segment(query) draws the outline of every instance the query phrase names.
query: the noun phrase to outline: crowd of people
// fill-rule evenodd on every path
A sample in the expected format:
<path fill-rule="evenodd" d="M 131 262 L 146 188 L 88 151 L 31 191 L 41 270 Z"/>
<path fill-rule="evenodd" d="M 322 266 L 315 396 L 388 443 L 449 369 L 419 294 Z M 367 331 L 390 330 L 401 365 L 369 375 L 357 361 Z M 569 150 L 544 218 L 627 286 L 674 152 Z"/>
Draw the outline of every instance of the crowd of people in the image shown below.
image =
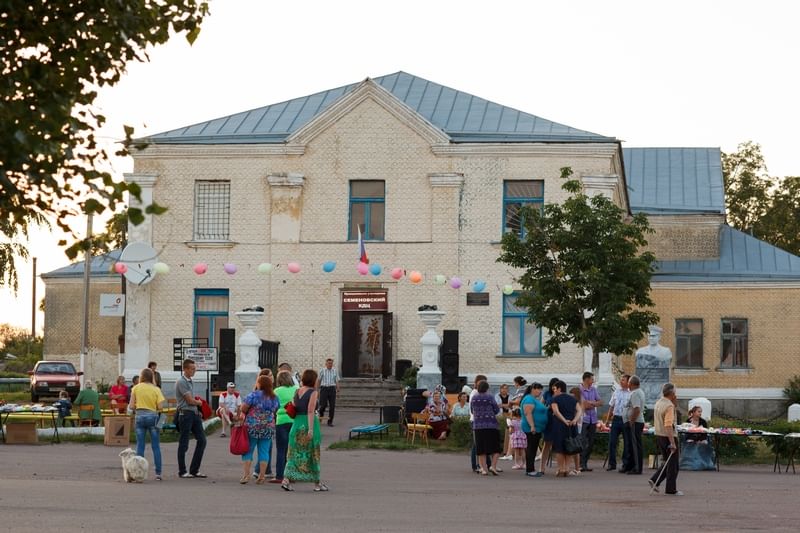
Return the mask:
<path fill-rule="evenodd" d="M 502 385 L 496 395 L 490 394 L 486 375 L 476 375 L 473 389 L 466 385 L 459 397 L 459 413 L 469 413 L 473 435 L 471 462 L 472 470 L 483 476 L 498 475 L 502 470 L 497 462 L 502 459 L 514 460 L 512 469 L 523 469 L 528 477 L 543 477 L 554 454 L 557 467 L 554 477 L 574 477 L 593 470 L 589 462 L 599 419 L 598 408 L 604 405 L 590 372 L 584 372 L 580 386 L 569 389 L 564 381 L 553 377 L 545 392 L 542 383 L 527 385 L 522 377 L 515 378 L 516 391 L 512 394 L 506 385 Z M 644 428 L 645 397 L 638 376 L 625 375 L 610 401 L 606 422 L 611 421 L 606 470 L 631 475 L 641 475 L 643 471 L 643 455 L 642 432 Z M 655 404 L 654 425 L 657 446 L 664 462 L 649 480 L 652 491 L 659 491 L 662 483 L 666 483 L 665 494 L 682 495 L 675 486 L 680 462 L 677 443 L 677 398 L 674 385 L 666 383 L 662 391 L 662 398 Z M 708 460 L 701 454 L 710 452 L 710 447 L 703 444 L 705 435 L 699 432 L 685 447 L 699 461 Z M 701 410 L 696 407 L 691 411 L 689 423 L 702 425 Z M 617 451 L 620 434 L 623 438 L 622 466 L 617 470 Z M 506 413 L 506 444 L 500 437 L 499 422 Z"/>
<path fill-rule="evenodd" d="M 513 470 L 525 470 L 525 475 L 536 478 L 544 476 L 554 454 L 556 465 L 555 477 L 574 477 L 593 470 L 589 462 L 599 421 L 598 408 L 604 405 L 590 372 L 583 373 L 581 385 L 568 390 L 565 382 L 553 377 L 546 388 L 540 383 L 528 384 L 522 376 L 514 377 L 514 391 L 504 384 L 492 395 L 486 375 L 476 375 L 473 387 L 465 386 L 451 405 L 441 384 L 423 393 L 427 400 L 424 409 L 432 438 L 444 441 L 449 433 L 452 419 L 468 419 L 473 433 L 471 469 L 482 476 L 501 474 L 500 460 L 511 460 Z M 256 484 L 277 483 L 286 491 L 294 491 L 294 482 L 313 482 L 315 492 L 330 490 L 320 479 L 320 419 L 329 408 L 328 425 L 332 427 L 340 380 L 331 358 L 319 372 L 308 369 L 298 376 L 286 362 L 279 365 L 276 377 L 269 368 L 262 370 L 252 391 L 240 394 L 232 381 L 220 395 L 216 414 L 222 422 L 221 437 L 230 436 L 233 427 L 245 426 L 249 447 L 241 456 L 243 485 L 254 478 Z M 644 464 L 642 434 L 644 427 L 645 396 L 637 376 L 623 375 L 609 402 L 605 423 L 610 428 L 606 470 L 641 476 Z M 676 487 L 678 468 L 701 469 L 714 468 L 713 452 L 705 433 L 698 432 L 684 437 L 684 456 L 678 457 L 676 392 L 673 384 L 663 386 L 662 397 L 655 405 L 654 424 L 657 446 L 665 460 L 649 481 L 652 490 L 657 492 L 665 481 L 665 494 L 681 494 Z M 162 462 L 159 433 L 167 400 L 161 390 L 161 376 L 151 362 L 129 388 L 121 375 L 109 392 L 112 408 L 125 406 L 134 413 L 138 455 L 143 456 L 149 434 L 157 480 L 162 480 Z M 195 362 L 186 358 L 175 386 L 176 412 L 175 421 L 179 434 L 177 457 L 179 478 L 206 478 L 200 468 L 207 443 L 200 409 L 204 401 L 194 393 Z M 88 379 L 74 403 L 95 405 L 93 420 L 100 421 L 99 396 Z M 688 424 L 708 427 L 697 405 L 689 412 Z M 191 435 L 197 441 L 189 464 L 185 464 Z M 69 413 L 69 397 L 58 400 L 59 412 Z M 617 470 L 618 442 L 622 435 L 621 467 Z M 499 422 L 506 421 L 505 439 L 500 437 Z M 273 447 L 275 451 L 275 474 L 271 470 Z"/>

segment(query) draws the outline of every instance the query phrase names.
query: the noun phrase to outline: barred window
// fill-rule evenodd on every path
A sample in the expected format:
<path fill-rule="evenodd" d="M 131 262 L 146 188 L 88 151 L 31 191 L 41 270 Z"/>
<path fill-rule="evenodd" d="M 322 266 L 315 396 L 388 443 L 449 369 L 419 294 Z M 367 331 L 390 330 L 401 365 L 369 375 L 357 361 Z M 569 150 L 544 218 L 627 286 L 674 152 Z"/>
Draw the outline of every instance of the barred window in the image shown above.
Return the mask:
<path fill-rule="evenodd" d="M 194 241 L 219 241 L 230 240 L 230 181 L 195 181 L 194 221 Z"/>

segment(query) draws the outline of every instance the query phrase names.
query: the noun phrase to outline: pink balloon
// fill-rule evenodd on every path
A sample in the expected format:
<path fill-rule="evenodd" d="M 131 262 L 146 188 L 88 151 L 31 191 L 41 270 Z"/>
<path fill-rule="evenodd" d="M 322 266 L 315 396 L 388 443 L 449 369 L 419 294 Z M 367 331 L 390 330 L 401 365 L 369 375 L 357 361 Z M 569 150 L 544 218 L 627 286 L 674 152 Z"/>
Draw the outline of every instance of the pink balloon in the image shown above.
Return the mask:
<path fill-rule="evenodd" d="M 115 263 L 114 268 L 115 272 L 119 274 L 125 274 L 127 271 L 127 265 L 124 263 L 119 262 Z"/>
<path fill-rule="evenodd" d="M 227 274 L 232 275 L 236 273 L 237 272 L 237 268 L 235 264 L 229 263 L 225 263 L 224 266 L 224 270 Z"/>
<path fill-rule="evenodd" d="M 460 278 L 456 277 L 452 277 L 450 280 L 450 284 L 451 288 L 456 289 L 460 288 L 462 286 L 462 282 Z"/>
<path fill-rule="evenodd" d="M 398 280 L 402 278 L 404 274 L 404 273 L 403 269 L 398 267 L 399 268 L 393 268 L 391 271 L 391 277 L 396 280 Z"/>
<path fill-rule="evenodd" d="M 202 275 L 206 273 L 208 268 L 207 264 L 203 263 L 197 263 L 193 268 L 194 272 L 198 275 Z"/>
<path fill-rule="evenodd" d="M 287 264 L 287 270 L 291 273 L 296 273 L 300 272 L 301 268 L 299 264 L 295 262 L 291 262 Z"/>
<path fill-rule="evenodd" d="M 369 265 L 363 262 L 359 262 L 358 267 L 357 265 L 357 270 L 360 275 L 366 275 L 369 271 Z"/>

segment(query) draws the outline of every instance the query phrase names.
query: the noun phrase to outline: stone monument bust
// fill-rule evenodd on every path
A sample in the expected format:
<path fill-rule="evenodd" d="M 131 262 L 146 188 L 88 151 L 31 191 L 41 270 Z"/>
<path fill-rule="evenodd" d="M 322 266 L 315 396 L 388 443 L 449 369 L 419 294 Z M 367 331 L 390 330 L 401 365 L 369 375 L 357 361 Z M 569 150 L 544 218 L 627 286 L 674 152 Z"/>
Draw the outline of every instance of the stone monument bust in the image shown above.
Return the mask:
<path fill-rule="evenodd" d="M 645 395 L 645 405 L 651 408 L 660 397 L 662 385 L 670 381 L 670 370 L 672 354 L 670 349 L 660 344 L 662 328 L 654 325 L 649 327 L 648 345 L 639 348 L 636 352 L 636 374 L 640 380 L 640 385 Z"/>
<path fill-rule="evenodd" d="M 661 335 L 663 331 L 663 329 L 657 326 L 649 326 L 648 345 L 639 348 L 636 352 L 637 366 L 640 359 L 653 359 L 659 362 L 667 361 L 671 361 L 672 357 L 672 353 L 670 349 L 660 344 Z"/>

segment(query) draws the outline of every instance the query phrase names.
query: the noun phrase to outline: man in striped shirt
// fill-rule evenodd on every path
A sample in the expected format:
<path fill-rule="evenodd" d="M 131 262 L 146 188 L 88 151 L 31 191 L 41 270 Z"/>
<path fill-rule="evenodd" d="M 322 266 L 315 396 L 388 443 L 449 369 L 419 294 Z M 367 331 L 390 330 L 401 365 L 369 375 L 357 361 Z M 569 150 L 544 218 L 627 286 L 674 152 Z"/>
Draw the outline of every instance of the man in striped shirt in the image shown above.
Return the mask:
<path fill-rule="evenodd" d="M 325 367 L 320 370 L 317 382 L 317 387 L 319 390 L 319 415 L 322 419 L 329 402 L 330 404 L 330 414 L 326 425 L 333 427 L 333 423 L 335 410 L 336 397 L 339 391 L 339 379 L 338 372 L 333 367 L 333 358 L 328 358 L 325 363 Z"/>

